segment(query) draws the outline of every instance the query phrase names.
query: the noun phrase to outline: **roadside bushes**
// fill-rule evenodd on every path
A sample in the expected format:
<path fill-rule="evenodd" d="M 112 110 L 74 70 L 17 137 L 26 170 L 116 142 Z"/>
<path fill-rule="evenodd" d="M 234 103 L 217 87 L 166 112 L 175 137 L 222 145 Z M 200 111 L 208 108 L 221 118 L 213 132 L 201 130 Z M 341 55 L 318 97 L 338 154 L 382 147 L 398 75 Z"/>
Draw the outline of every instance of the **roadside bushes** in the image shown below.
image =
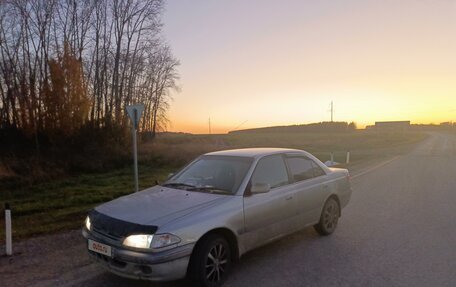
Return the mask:
<path fill-rule="evenodd" d="M 112 125 L 108 127 L 95 127 L 89 123 L 76 130 L 72 135 L 66 135 L 60 132 L 45 133 L 40 131 L 36 135 L 30 136 L 21 130 L 13 128 L 0 130 L 0 160 L 2 164 L 2 169 L 9 172 L 0 174 L 0 181 L 15 178 L 25 183 L 30 183 L 57 178 L 68 175 L 90 172 L 100 172 L 125 166 L 130 156 L 130 137 L 127 129 L 119 125 Z"/>

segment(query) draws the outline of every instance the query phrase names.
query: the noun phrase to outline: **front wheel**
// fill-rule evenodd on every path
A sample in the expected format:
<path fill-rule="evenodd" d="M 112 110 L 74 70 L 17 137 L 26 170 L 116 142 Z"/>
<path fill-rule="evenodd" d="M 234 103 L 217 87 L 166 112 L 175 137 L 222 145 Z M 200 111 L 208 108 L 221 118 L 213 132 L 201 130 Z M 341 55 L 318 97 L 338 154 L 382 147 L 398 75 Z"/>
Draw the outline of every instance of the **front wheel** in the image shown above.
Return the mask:
<path fill-rule="evenodd" d="M 321 215 L 320 220 L 318 224 L 314 225 L 315 230 L 321 235 L 328 235 L 332 234 L 335 230 L 337 226 L 338 221 L 340 214 L 340 207 L 338 201 L 334 197 L 330 197 L 325 203 Z"/>
<path fill-rule="evenodd" d="M 189 272 L 188 276 L 194 286 L 211 287 L 218 287 L 223 284 L 231 267 L 231 252 L 229 244 L 223 237 L 216 234 L 211 234 L 201 240 L 204 240 L 197 245 L 195 252 L 192 256 L 188 272 Z"/>

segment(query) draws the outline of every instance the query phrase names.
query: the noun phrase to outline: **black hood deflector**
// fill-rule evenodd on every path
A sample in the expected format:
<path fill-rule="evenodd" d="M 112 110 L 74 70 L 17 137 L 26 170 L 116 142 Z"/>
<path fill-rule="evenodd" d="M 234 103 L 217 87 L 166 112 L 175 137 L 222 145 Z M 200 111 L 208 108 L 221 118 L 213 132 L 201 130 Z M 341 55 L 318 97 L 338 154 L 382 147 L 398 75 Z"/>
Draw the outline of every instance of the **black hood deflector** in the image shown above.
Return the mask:
<path fill-rule="evenodd" d="M 136 234 L 154 234 L 157 230 L 157 226 L 149 225 L 143 225 L 135 223 L 125 221 L 108 216 L 97 211 L 94 209 L 88 213 L 91 222 L 92 228 L 96 231 L 112 237 L 120 238 Z"/>

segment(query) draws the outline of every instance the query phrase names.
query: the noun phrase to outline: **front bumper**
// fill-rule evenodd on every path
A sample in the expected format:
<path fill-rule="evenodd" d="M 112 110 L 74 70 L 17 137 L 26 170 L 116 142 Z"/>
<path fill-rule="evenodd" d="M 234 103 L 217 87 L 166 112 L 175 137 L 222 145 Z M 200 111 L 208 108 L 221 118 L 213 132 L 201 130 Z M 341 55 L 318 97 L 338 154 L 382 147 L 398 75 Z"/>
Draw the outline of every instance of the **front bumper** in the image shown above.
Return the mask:
<path fill-rule="evenodd" d="M 112 256 L 110 257 L 88 250 L 90 257 L 111 272 L 123 277 L 155 281 L 170 281 L 185 278 L 188 265 L 194 244 L 188 244 L 171 249 L 159 252 L 143 252 L 126 249 L 117 243 L 102 235 L 94 232 L 89 232 L 83 227 L 82 234 L 86 239 L 90 239 L 111 246 Z"/>

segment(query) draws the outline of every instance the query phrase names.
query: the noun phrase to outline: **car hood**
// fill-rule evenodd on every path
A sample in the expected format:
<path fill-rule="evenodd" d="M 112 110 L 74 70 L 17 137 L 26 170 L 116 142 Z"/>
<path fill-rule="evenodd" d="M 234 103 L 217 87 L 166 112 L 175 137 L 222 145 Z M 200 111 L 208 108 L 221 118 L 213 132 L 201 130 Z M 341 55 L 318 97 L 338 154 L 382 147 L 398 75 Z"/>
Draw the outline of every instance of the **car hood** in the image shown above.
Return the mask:
<path fill-rule="evenodd" d="M 101 205 L 94 209 L 98 212 L 113 218 L 137 224 L 161 226 L 169 222 L 193 212 L 197 210 L 206 208 L 219 203 L 232 197 L 228 195 L 213 194 L 198 192 L 194 192 L 157 186 L 119 198 Z"/>

